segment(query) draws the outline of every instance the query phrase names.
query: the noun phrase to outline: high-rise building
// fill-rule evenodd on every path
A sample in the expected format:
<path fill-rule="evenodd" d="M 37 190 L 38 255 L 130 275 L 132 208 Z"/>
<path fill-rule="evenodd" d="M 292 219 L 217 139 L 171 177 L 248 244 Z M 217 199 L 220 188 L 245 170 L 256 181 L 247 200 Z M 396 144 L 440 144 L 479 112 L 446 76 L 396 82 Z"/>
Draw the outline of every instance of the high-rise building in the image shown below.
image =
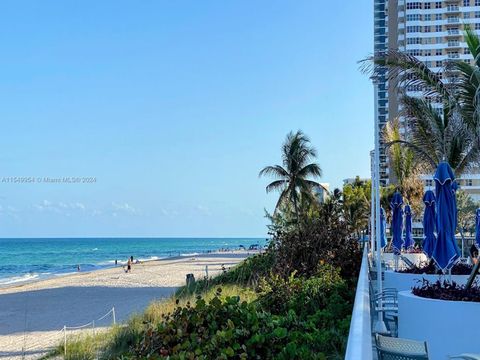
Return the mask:
<path fill-rule="evenodd" d="M 390 39 L 389 24 L 389 10 L 394 7 L 390 5 L 389 0 L 374 0 L 374 54 L 380 54 L 387 50 L 393 39 Z M 375 88 L 376 93 L 375 100 L 377 102 L 375 115 L 378 119 L 379 128 L 375 130 L 381 133 L 388 120 L 388 108 L 389 100 L 388 91 L 387 70 L 384 69 L 379 72 L 376 81 L 377 85 Z M 383 146 L 380 146 L 380 184 L 384 186 L 389 182 L 388 161 L 387 155 Z M 381 145 L 383 145 L 383 141 L 381 139 Z"/>
<path fill-rule="evenodd" d="M 389 49 L 398 49 L 414 56 L 424 63 L 434 72 L 440 72 L 444 70 L 445 61 L 451 59 L 473 62 L 473 58 L 469 52 L 463 36 L 465 27 L 468 26 L 480 33 L 480 0 L 446 0 L 442 1 L 408 0 L 374 0 L 374 52 L 378 54 Z M 377 77 L 376 98 L 378 102 L 376 106 L 379 125 L 379 130 L 381 133 L 386 122 L 398 116 L 400 108 L 396 84 L 393 79 L 388 79 L 387 69 Z M 381 151 L 380 156 L 380 179 L 382 184 L 396 181 L 389 170 L 388 155 Z M 409 96 L 423 96 L 423 90 L 417 86 L 411 86 L 405 90 Z M 432 104 L 441 109 L 441 104 L 432 99 Z"/>

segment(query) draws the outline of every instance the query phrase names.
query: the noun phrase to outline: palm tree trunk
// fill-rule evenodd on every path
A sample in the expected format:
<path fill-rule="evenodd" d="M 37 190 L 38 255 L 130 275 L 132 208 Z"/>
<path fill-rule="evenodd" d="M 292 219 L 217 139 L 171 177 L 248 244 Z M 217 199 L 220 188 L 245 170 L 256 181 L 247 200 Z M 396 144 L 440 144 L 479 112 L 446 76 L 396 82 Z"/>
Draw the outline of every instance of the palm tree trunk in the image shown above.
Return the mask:
<path fill-rule="evenodd" d="M 298 224 L 300 219 L 298 206 L 297 199 L 296 195 L 295 194 L 293 198 L 294 202 L 294 206 L 296 217 L 297 222 Z"/>

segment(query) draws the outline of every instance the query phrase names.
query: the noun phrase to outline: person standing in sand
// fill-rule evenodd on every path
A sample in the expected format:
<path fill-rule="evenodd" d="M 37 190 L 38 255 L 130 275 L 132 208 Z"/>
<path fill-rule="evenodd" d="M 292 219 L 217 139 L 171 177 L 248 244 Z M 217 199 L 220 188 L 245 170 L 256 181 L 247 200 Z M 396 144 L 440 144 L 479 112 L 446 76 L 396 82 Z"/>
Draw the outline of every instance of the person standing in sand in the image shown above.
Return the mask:
<path fill-rule="evenodd" d="M 130 259 L 130 257 L 127 262 L 127 268 L 126 272 L 129 273 L 127 272 L 131 272 L 132 263 Z"/>

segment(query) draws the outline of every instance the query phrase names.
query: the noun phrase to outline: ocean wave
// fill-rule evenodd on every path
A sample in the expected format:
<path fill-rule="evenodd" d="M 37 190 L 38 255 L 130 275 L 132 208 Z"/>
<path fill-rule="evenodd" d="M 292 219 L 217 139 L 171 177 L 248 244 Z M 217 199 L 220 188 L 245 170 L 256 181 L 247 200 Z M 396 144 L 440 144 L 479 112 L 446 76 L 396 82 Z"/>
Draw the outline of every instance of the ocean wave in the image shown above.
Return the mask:
<path fill-rule="evenodd" d="M 141 262 L 145 262 L 158 260 L 161 259 L 157 256 L 152 256 L 148 258 L 144 258 L 134 259 L 134 261 L 137 260 Z"/>
<path fill-rule="evenodd" d="M 201 254 L 197 252 L 196 252 L 192 253 L 181 253 L 180 256 L 197 256 Z"/>
<path fill-rule="evenodd" d="M 0 285 L 8 285 L 16 283 L 25 282 L 31 281 L 36 279 L 39 278 L 39 274 L 33 273 L 28 273 L 30 274 L 25 274 L 21 276 L 15 276 L 2 279 L 0 279 Z"/>

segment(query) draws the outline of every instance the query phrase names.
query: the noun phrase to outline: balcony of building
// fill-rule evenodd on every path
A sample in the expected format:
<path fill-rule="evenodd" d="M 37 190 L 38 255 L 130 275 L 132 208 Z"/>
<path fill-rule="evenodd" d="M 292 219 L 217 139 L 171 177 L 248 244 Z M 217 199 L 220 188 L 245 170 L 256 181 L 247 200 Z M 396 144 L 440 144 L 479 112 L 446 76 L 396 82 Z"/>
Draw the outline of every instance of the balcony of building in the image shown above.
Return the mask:
<path fill-rule="evenodd" d="M 455 29 L 448 29 L 445 34 L 446 39 L 447 38 L 451 38 L 458 39 L 462 37 L 462 33 L 461 32 L 458 28 L 453 28 Z"/>
<path fill-rule="evenodd" d="M 457 14 L 461 13 L 460 7 L 458 5 L 454 4 L 449 4 L 448 6 L 447 4 L 446 13 L 449 14 Z"/>
<path fill-rule="evenodd" d="M 456 16 L 450 16 L 447 18 L 446 25 L 447 26 L 453 26 L 451 25 L 458 26 L 460 23 L 460 17 Z"/>

